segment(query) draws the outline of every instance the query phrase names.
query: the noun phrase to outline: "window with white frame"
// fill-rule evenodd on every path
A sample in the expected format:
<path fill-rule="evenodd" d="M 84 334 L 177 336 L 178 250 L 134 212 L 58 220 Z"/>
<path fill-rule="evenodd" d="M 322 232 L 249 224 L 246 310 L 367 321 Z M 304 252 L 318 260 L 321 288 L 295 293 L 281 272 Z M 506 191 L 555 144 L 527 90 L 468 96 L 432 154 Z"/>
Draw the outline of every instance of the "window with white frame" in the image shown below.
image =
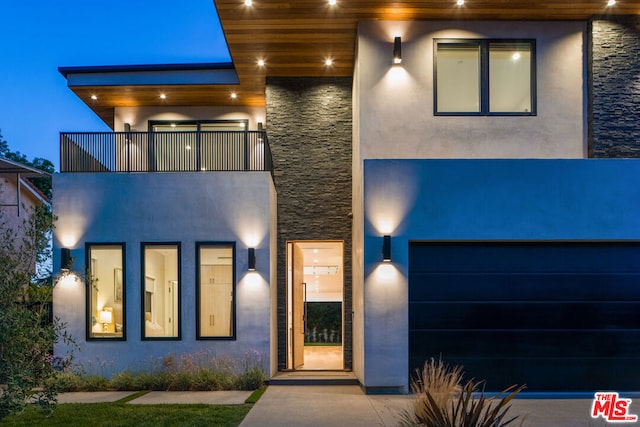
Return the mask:
<path fill-rule="evenodd" d="M 435 39 L 434 44 L 434 86 L 435 90 L 434 111 L 436 115 L 536 115 L 536 105 L 535 40 L 466 40 Z"/>

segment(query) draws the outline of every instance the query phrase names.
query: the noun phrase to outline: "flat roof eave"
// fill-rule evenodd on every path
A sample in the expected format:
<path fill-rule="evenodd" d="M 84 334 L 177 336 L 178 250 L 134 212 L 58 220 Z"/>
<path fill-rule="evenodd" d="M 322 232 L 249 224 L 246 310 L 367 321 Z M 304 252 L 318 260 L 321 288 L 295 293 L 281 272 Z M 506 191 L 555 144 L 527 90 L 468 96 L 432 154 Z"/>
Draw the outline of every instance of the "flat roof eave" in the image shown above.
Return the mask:
<path fill-rule="evenodd" d="M 58 67 L 59 72 L 67 79 L 68 87 L 89 86 L 136 86 L 159 85 L 205 85 L 228 84 L 239 84 L 238 77 L 232 63 L 200 63 L 198 64 L 169 64 L 147 65 L 109 66 L 65 67 Z"/>

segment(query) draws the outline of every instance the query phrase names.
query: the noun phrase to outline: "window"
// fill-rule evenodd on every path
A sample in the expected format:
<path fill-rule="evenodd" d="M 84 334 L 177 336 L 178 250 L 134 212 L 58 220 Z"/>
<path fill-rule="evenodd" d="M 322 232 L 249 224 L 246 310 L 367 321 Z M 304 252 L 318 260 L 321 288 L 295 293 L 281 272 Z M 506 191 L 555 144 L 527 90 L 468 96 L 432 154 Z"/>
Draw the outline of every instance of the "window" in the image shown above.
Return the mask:
<path fill-rule="evenodd" d="M 160 243 L 148 244 L 142 243 L 142 269 L 143 273 L 141 282 L 142 308 L 142 339 L 180 339 L 180 246 L 176 243 Z"/>
<path fill-rule="evenodd" d="M 125 339 L 125 325 L 126 279 L 124 261 L 125 249 L 124 244 L 87 244 L 86 257 L 86 263 L 88 271 L 87 278 L 87 339 Z"/>
<path fill-rule="evenodd" d="M 235 245 L 231 243 L 197 243 L 198 280 L 197 291 L 197 339 L 235 339 Z"/>
<path fill-rule="evenodd" d="M 535 40 L 443 40 L 435 39 L 434 75 L 435 101 L 434 110 L 436 115 L 535 115 Z"/>
<path fill-rule="evenodd" d="M 228 170 L 245 170 L 247 160 L 245 154 L 248 144 L 248 120 L 243 119 L 237 120 L 164 121 L 149 121 L 149 128 L 151 135 L 154 167 L 156 171 L 195 170 L 205 171 Z"/>

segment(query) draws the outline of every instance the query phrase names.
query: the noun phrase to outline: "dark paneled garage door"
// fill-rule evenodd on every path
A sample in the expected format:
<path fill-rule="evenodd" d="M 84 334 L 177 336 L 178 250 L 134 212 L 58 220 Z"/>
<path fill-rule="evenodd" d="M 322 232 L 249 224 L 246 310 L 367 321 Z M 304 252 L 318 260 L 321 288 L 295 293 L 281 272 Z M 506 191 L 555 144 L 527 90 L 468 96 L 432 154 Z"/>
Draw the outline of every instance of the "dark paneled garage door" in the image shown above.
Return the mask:
<path fill-rule="evenodd" d="M 527 385 L 529 391 L 640 390 L 640 245 L 623 243 L 474 243 L 411 243 L 409 258 L 409 349 L 411 373 L 430 357 L 442 357 L 448 364 L 463 365 L 468 377 L 487 380 L 487 390 L 498 390 L 515 383 Z"/>

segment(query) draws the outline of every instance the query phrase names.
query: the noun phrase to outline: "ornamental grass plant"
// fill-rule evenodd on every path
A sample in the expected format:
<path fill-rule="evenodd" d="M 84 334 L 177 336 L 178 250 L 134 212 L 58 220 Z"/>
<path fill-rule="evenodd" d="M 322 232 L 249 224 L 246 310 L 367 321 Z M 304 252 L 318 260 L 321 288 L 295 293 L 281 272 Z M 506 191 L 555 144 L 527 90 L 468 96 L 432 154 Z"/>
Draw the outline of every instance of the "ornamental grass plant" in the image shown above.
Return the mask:
<path fill-rule="evenodd" d="M 88 391 L 107 390 L 130 391 L 142 390 L 165 391 L 208 391 L 231 390 L 256 390 L 266 383 L 266 374 L 262 364 L 262 356 L 257 352 L 249 350 L 241 360 L 218 356 L 210 352 L 185 353 L 180 355 L 172 354 L 159 358 L 150 359 L 141 363 L 137 367 L 117 373 L 108 380 L 100 376 L 86 374 L 84 368 L 77 366 L 75 370 L 62 372 L 55 379 L 57 389 L 61 391 Z"/>
<path fill-rule="evenodd" d="M 493 397 L 487 398 L 484 392 L 484 381 L 469 380 L 461 386 L 463 376 L 462 367 L 458 366 L 451 367 L 440 360 L 436 361 L 433 358 L 426 362 L 422 370 L 417 370 L 416 375 L 411 381 L 411 390 L 417 397 L 410 407 L 402 412 L 400 425 L 405 427 L 412 426 L 439 427 L 501 427 L 511 425 L 517 421 L 518 416 L 511 417 L 507 413 L 511 407 L 509 403 L 525 386 L 512 385 Z"/>

